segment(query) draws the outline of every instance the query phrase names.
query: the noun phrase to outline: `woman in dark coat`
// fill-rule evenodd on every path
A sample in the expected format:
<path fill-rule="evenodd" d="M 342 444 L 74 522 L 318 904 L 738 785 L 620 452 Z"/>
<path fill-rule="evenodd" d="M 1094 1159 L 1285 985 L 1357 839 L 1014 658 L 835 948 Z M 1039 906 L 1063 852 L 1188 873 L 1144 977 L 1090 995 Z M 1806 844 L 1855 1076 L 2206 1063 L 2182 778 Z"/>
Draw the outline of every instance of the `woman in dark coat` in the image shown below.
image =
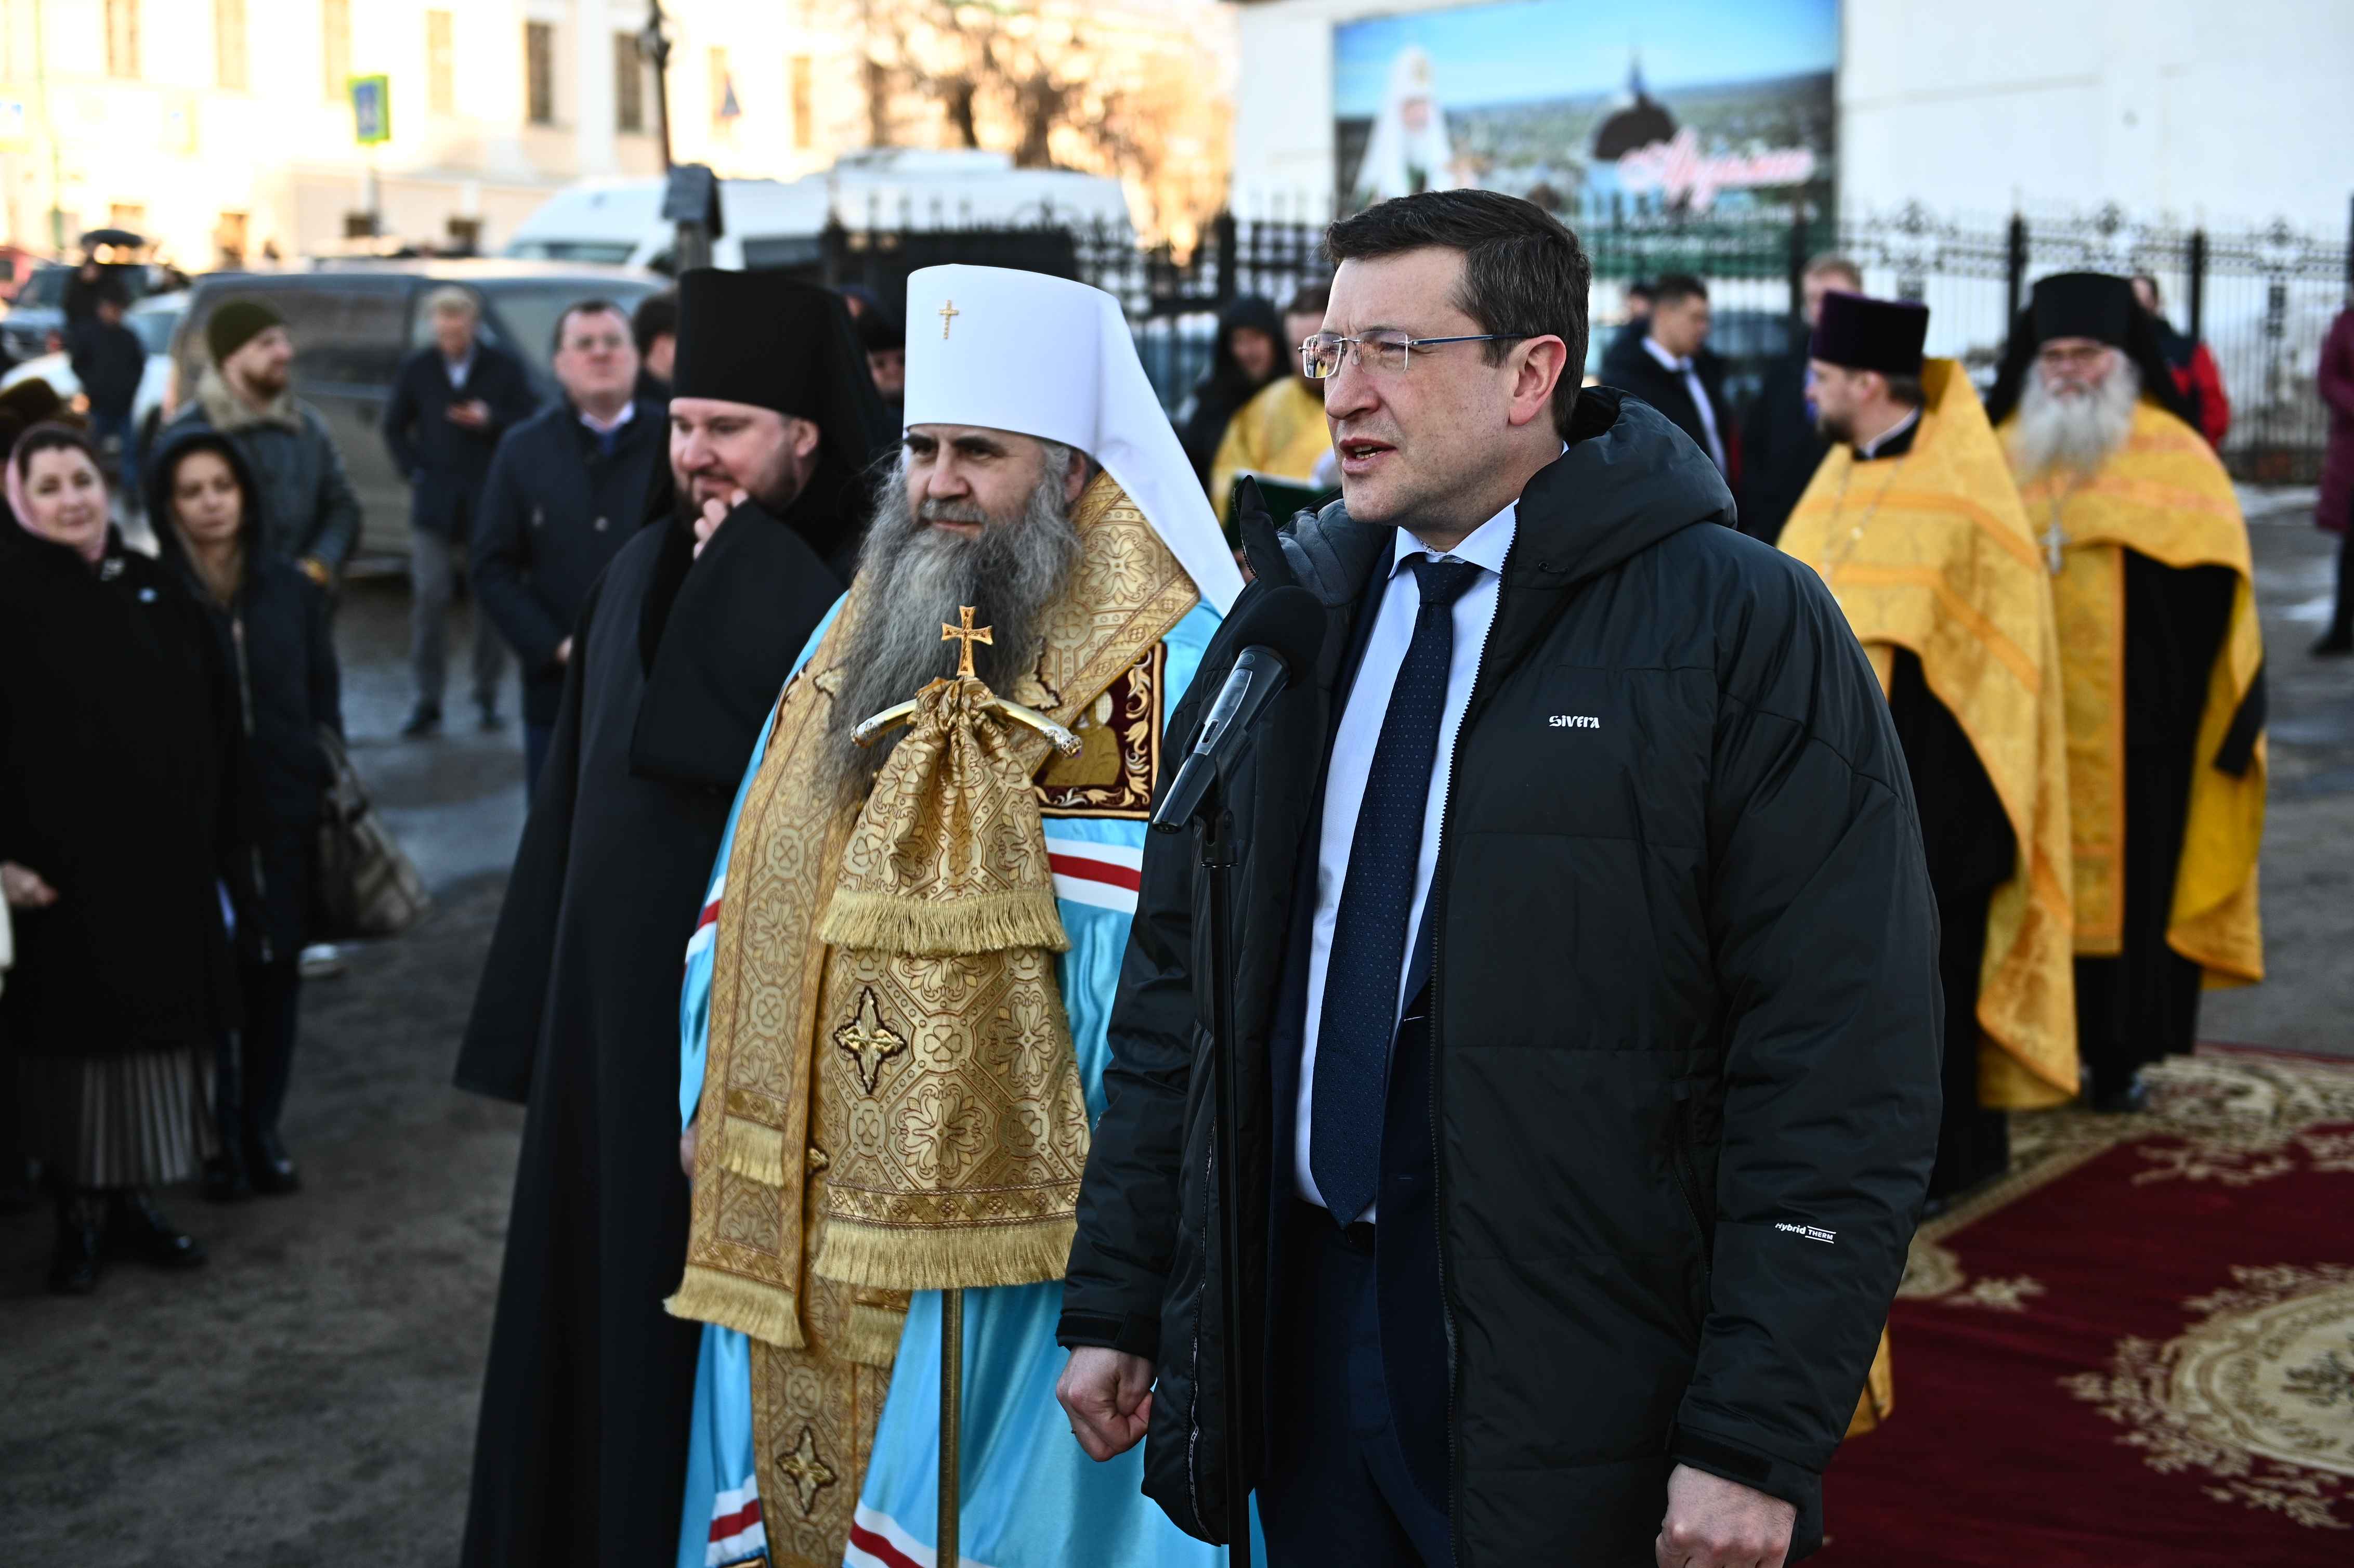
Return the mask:
<path fill-rule="evenodd" d="M 50 1287 L 69 1295 L 93 1291 L 104 1259 L 127 1255 L 177 1268 L 203 1262 L 204 1250 L 154 1208 L 148 1191 L 194 1176 L 213 1147 L 207 1075 L 217 1037 L 239 1022 L 225 889 L 241 885 L 232 781 L 237 750 L 235 696 L 202 613 L 167 568 L 126 550 L 108 523 L 106 485 L 96 452 L 81 432 L 45 423 L 25 432 L 6 464 L 11 504 L 19 524 L 0 546 L 0 887 L 11 908 L 17 950 L 0 1014 L 31 1152 L 42 1160 L 58 1192 L 59 1232 Z"/>
<path fill-rule="evenodd" d="M 1181 440 L 1201 482 L 1207 487 L 1217 450 L 1233 416 L 1260 390 L 1289 371 L 1280 351 L 1283 334 L 1280 316 L 1272 302 L 1254 295 L 1235 299 L 1220 316 L 1211 370 L 1193 388 L 1192 405 L 1180 429 Z"/>
<path fill-rule="evenodd" d="M 278 1132 L 296 1038 L 300 955 L 305 940 L 316 827 L 331 766 L 318 738 L 322 726 L 341 735 L 340 681 L 323 590 L 291 562 L 263 549 L 262 491 L 238 445 L 216 430 L 176 426 L 149 463 L 146 502 L 164 564 L 175 571 L 207 615 L 223 663 L 233 674 L 243 742 L 238 800 L 249 840 L 257 912 L 239 932 L 237 945 L 245 1028 L 222 1043 L 215 1086 L 221 1152 L 207 1170 L 207 1196 L 218 1200 L 294 1192 L 300 1180 Z"/>

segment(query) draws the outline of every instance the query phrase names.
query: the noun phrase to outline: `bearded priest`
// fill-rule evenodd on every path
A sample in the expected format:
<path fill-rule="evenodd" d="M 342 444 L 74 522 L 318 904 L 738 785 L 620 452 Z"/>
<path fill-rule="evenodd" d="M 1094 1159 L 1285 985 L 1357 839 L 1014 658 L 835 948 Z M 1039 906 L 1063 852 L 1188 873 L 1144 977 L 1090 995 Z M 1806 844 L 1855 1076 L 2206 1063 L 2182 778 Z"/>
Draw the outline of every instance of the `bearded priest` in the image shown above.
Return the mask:
<path fill-rule="evenodd" d="M 2015 328 L 1989 404 L 2050 575 L 2062 654 L 2070 786 L 2078 1039 L 2094 1105 L 2122 1111 L 2142 1103 L 2141 1067 L 2193 1047 L 2200 989 L 2251 984 L 2264 978 L 2256 872 L 2265 800 L 2264 656 L 2253 598 L 2249 536 L 2230 481 L 2214 453 L 2187 418 L 2150 319 L 2123 278 L 2081 271 L 2041 279 Z"/>
<path fill-rule="evenodd" d="M 716 862 L 682 995 L 682 1154 L 694 1180 L 690 1253 L 672 1311 L 705 1322 L 680 1568 L 758 1560 L 804 1568 L 934 1560 L 940 1457 L 943 1317 L 961 1308 L 961 1547 L 968 1558 L 1001 1568 L 1211 1563 L 1212 1550 L 1180 1534 L 1141 1495 L 1138 1465 L 1096 1467 L 1071 1440 L 1053 1391 L 1064 1359 L 1054 1336 L 1089 1131 L 1102 1109 L 1106 1029 L 1133 912 L 1148 810 L 1175 738 L 1161 727 L 1241 581 L 1184 453 L 1147 381 L 1117 302 L 1087 286 L 1022 271 L 948 265 L 910 277 L 904 451 L 874 515 L 853 588 L 817 632 L 754 748 Z M 869 722 L 910 708 L 905 731 Z"/>
<path fill-rule="evenodd" d="M 1960 365 L 1923 354 L 1931 313 L 1920 303 L 1826 291 L 1808 349 L 1819 432 L 1833 443 L 1778 541 L 1823 576 L 1881 679 L 1908 766 L 1940 918 L 1939 969 L 1946 1007 L 1943 1121 L 1928 1197 L 1939 1204 L 2002 1173 L 2008 1164 L 2008 1112 L 2073 1100 L 2079 1089 L 2073 989 L 2067 773 L 2060 662 L 2047 575 L 1998 440 Z"/>

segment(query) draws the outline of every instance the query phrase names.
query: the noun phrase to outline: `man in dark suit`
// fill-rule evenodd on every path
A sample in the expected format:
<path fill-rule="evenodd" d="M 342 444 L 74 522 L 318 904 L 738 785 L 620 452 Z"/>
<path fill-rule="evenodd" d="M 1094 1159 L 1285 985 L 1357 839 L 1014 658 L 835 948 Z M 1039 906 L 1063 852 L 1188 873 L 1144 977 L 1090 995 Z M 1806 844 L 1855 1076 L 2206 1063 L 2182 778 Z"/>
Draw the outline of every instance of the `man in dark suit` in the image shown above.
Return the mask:
<path fill-rule="evenodd" d="M 382 426 L 395 466 L 411 484 L 412 666 L 417 686 L 417 705 L 402 734 L 418 737 L 439 730 L 445 679 L 447 613 L 493 455 L 505 431 L 533 413 L 536 399 L 521 361 L 479 336 L 479 304 L 470 291 L 454 286 L 436 290 L 427 300 L 435 342 L 410 354 L 398 367 Z M 504 649 L 488 616 L 476 625 L 472 662 L 475 697 L 484 729 L 497 728 L 496 691 L 504 665 Z"/>
<path fill-rule="evenodd" d="M 1723 395 L 1721 361 L 1704 351 L 1711 323 L 1711 307 L 1705 284 L 1691 274 L 1670 273 L 1658 280 L 1649 329 L 1643 335 L 1617 342 L 1603 365 L 1602 382 L 1627 390 L 1649 403 L 1704 450 L 1721 473 L 1731 471 L 1728 443 L 1733 428 Z"/>
<path fill-rule="evenodd" d="M 558 319 L 552 366 L 564 397 L 511 431 L 500 444 L 484 485 L 472 565 L 482 608 L 514 649 L 522 666 L 527 789 L 534 791 L 556 719 L 578 619 L 599 576 L 646 520 L 648 498 L 667 452 L 666 403 L 631 394 L 642 374 L 630 319 L 610 301 L 598 299 L 574 304 Z"/>
<path fill-rule="evenodd" d="M 1236 660 L 1255 597 L 1291 588 L 1322 606 L 1321 642 L 1219 773 L 1234 831 L 1235 1163 L 1214 1160 L 1199 1064 L 1210 1012 L 1210 885 L 1182 838 L 1147 844 L 1057 1333 L 1073 1351 L 1058 1391 L 1085 1451 L 1105 1460 L 1149 1433 L 1142 1485 L 1183 1529 L 1215 1538 L 1231 1498 L 1252 1489 L 1274 1568 L 1436 1568 L 1444 1563 L 1750 1568 L 1802 1560 L 1821 1543 L 1821 1475 L 1847 1428 L 1899 1278 L 1935 1150 L 1939 1049 L 1935 907 L 1900 745 L 1869 665 L 1819 576 L 1733 531 L 1733 499 L 1715 467 L 1658 411 L 1613 387 L 1582 388 L 1591 262 L 1557 219 L 1516 197 L 1461 189 L 1391 199 L 1333 225 L 1325 251 L 1338 265 L 1322 328 L 1301 345 L 1335 439 L 1344 499 L 1278 532 L 1261 507 L 1237 504 L 1253 583 L 1206 653 L 1168 733 L 1191 737 Z M 1249 1369 L 1229 1440 L 1215 1369 L 1230 1356 Z M 1232 1194 L 1238 1279 L 1227 1279 L 1210 1216 Z"/>
<path fill-rule="evenodd" d="M 1803 338 L 1769 368 L 1742 425 L 1742 484 L 1739 491 L 1739 525 L 1742 531 L 1773 545 L 1830 447 L 1816 428 L 1816 406 L 1808 386 L 1808 344 Z M 1842 256 L 1826 253 L 1809 262 L 1802 276 L 1802 315 L 1809 334 L 1819 319 L 1822 297 L 1829 289 L 1861 294 L 1863 281 L 1855 264 Z"/>

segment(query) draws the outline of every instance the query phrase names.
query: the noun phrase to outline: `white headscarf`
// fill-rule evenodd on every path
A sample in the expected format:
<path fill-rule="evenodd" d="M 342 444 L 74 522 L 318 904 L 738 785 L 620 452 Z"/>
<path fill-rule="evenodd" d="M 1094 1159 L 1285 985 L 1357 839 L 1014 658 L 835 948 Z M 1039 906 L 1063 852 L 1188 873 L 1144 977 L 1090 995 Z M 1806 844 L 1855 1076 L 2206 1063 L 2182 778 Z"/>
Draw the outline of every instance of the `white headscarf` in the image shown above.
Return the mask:
<path fill-rule="evenodd" d="M 1240 574 L 1189 460 L 1141 366 L 1122 310 L 1113 296 L 1089 286 L 1030 271 L 948 264 L 918 270 L 908 278 L 904 422 L 907 427 L 938 424 L 1003 429 L 1076 447 L 1113 476 L 1187 572 L 1203 598 L 1223 615 L 1242 589 Z"/>

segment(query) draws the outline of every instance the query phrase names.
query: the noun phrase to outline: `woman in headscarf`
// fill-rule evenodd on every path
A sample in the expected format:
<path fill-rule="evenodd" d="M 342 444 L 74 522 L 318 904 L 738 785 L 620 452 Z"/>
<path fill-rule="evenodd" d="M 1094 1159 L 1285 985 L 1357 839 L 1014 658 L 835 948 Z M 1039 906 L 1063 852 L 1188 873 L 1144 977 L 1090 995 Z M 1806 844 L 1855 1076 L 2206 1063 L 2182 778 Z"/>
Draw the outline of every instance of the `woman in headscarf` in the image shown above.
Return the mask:
<path fill-rule="evenodd" d="M 0 1013 L 30 1152 L 42 1160 L 57 1194 L 58 1230 L 50 1288 L 77 1295 L 94 1291 L 104 1261 L 127 1256 L 177 1269 L 204 1262 L 205 1250 L 153 1206 L 151 1190 L 194 1177 L 214 1145 L 207 1085 L 216 1040 L 238 1022 L 228 889 L 242 885 L 232 780 L 237 760 L 237 701 L 203 613 L 166 567 L 126 549 L 109 522 L 107 485 L 97 452 L 82 432 L 45 422 L 20 436 L 5 465 L 10 507 L 17 522 L 0 548 L 0 889 L 11 908 L 17 951 Z"/>
<path fill-rule="evenodd" d="M 295 1192 L 300 1179 L 278 1131 L 298 1031 L 299 958 L 305 939 L 315 832 L 331 767 L 318 737 L 323 726 L 341 735 L 340 680 L 323 590 L 291 562 L 262 548 L 261 492 L 245 458 L 233 440 L 207 427 L 176 427 L 149 463 L 146 503 L 164 565 L 175 570 L 207 614 L 221 659 L 233 676 L 243 742 L 238 799 L 251 838 L 250 874 L 259 898 L 237 941 L 245 1028 L 223 1040 L 215 1084 L 216 1120 L 223 1148 L 206 1171 L 206 1196 L 220 1201 Z"/>
<path fill-rule="evenodd" d="M 1180 429 L 1181 440 L 1201 482 L 1207 487 L 1215 455 L 1233 416 L 1264 387 L 1288 372 L 1283 352 L 1281 318 L 1273 302 L 1253 294 L 1236 298 L 1220 315 L 1211 369 L 1193 388 L 1191 407 Z"/>

